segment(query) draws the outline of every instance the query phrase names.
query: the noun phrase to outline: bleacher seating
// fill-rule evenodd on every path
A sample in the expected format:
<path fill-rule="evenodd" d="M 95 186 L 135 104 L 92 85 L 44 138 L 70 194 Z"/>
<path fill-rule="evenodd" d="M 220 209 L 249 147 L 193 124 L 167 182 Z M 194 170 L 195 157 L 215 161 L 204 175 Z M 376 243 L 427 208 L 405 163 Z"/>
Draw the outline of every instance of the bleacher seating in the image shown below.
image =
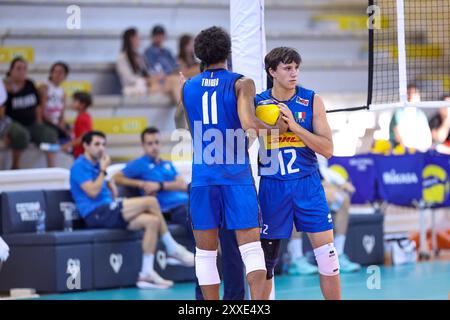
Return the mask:
<path fill-rule="evenodd" d="M 67 14 L 65 10 L 71 1 L 39 1 L 19 1 L 3 4 L 0 22 L 0 37 L 3 46 L 30 47 L 34 49 L 34 62 L 29 67 L 30 77 L 38 82 L 46 80 L 50 64 L 57 60 L 67 61 L 72 69 L 68 81 L 90 83 L 94 97 L 94 106 L 89 110 L 94 118 L 127 117 L 147 117 L 149 125 L 156 125 L 161 129 L 164 140 L 170 142 L 170 133 L 174 130 L 173 117 L 175 111 L 165 96 L 156 95 L 145 99 L 122 99 L 118 78 L 114 69 L 114 63 L 120 49 L 121 33 L 132 24 L 140 30 L 142 51 L 149 43 L 150 29 L 157 23 L 165 25 L 168 33 L 167 46 L 176 54 L 178 37 L 185 32 L 193 34 L 210 25 L 218 25 L 229 29 L 229 1 L 206 2 L 201 0 L 158 1 L 154 0 L 131 1 L 117 0 L 112 2 L 94 1 L 82 4 L 82 27 L 79 31 L 66 29 Z M 338 13 L 338 19 L 349 21 L 360 21 L 360 15 L 365 15 L 366 3 L 360 0 L 318 1 L 308 1 L 283 0 L 283 1 L 265 1 L 265 19 L 268 49 L 281 45 L 297 47 L 304 61 L 300 77 L 302 85 L 313 88 L 323 96 L 329 109 L 364 104 L 367 75 L 367 39 L 365 31 L 330 27 L 327 22 L 316 18 L 325 15 L 333 8 Z M 132 155 L 139 154 L 139 143 L 132 136 L 122 135 L 109 140 L 109 149 L 115 160 L 127 160 Z M 0 62 L 0 75 L 6 72 L 8 65 Z M 74 119 L 74 113 L 68 109 L 67 118 Z M 19 28 L 12 21 L 23 20 Z M 170 153 L 169 149 L 174 143 L 169 143 L 166 153 Z M 32 17 L 40 16 L 38 21 Z M 173 19 L 174 15 L 181 19 Z"/>
<path fill-rule="evenodd" d="M 33 62 L 29 68 L 30 76 L 37 81 L 45 81 L 51 63 L 57 60 L 67 61 L 71 67 L 69 81 L 86 82 L 91 85 L 95 103 L 91 111 L 94 117 L 133 116 L 147 116 L 150 124 L 156 124 L 161 127 L 166 139 L 173 129 L 173 108 L 163 108 L 169 104 L 166 98 L 158 96 L 139 102 L 122 99 L 119 82 L 114 70 L 114 62 L 120 49 L 121 32 L 132 24 L 141 32 L 142 51 L 149 43 L 150 28 L 157 23 L 165 25 L 168 32 L 167 46 L 176 54 L 178 37 L 185 32 L 193 34 L 204 28 L 214 24 L 229 28 L 229 2 L 224 0 L 209 2 L 201 0 L 171 0 L 167 1 L 149 0 L 134 1 L 116 0 L 105 5 L 104 1 L 82 2 L 82 29 L 70 30 L 66 28 L 67 15 L 65 11 L 72 1 L 31 0 L 2 3 L 2 15 L 0 21 L 0 38 L 4 47 L 33 48 Z M 300 77 L 301 84 L 314 89 L 323 96 L 328 109 L 365 105 L 366 100 L 367 80 L 367 31 L 365 27 L 367 1 L 357 0 L 312 0 L 306 1 L 285 0 L 281 1 L 265 1 L 265 20 L 268 50 L 279 45 L 292 46 L 299 49 L 304 62 Z M 365 130 L 385 140 L 388 131 L 382 113 L 367 115 L 366 128 L 361 128 L 361 119 L 354 119 L 345 113 L 334 127 L 335 149 L 338 154 L 347 155 L 362 151 L 359 147 L 363 138 L 370 142 Z M 112 151 L 117 159 L 138 151 L 136 145 L 127 138 L 120 138 L 119 146 Z M 444 76 L 431 79 L 424 75 L 417 75 L 420 85 L 437 81 L 448 87 L 449 80 Z M 428 54 L 437 50 L 428 50 L 436 44 L 424 42 L 424 50 L 414 51 Z M 346 130 L 362 132 L 349 140 Z M 0 74 L 6 72 L 7 64 L 0 62 Z M 381 17 L 382 25 L 387 24 L 386 17 Z M 16 20 L 23 22 L 16 28 Z"/>
<path fill-rule="evenodd" d="M 61 189 L 69 189 L 69 177 L 70 173 L 68 169 L 62 168 L 43 168 L 41 169 L 6 170 L 0 171 L 0 192 L 13 191 L 22 191 L 42 189 L 50 190 Z"/>

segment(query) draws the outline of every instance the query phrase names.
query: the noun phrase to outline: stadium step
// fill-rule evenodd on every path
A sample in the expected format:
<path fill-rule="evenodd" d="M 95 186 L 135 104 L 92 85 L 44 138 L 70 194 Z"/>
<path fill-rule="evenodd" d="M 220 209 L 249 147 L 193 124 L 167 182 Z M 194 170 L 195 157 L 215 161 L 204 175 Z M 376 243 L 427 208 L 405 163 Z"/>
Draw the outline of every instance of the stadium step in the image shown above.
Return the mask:
<path fill-rule="evenodd" d="M 2 46 L 16 48 L 34 48 L 34 62 L 52 63 L 57 60 L 67 61 L 71 63 L 114 63 L 120 51 L 121 43 L 121 35 L 124 29 L 109 30 L 95 29 L 82 30 L 78 31 L 47 29 L 40 28 L 34 29 L 7 29 L 3 31 L 0 26 L 0 38 L 4 38 Z M 307 26 L 296 29 L 281 29 L 280 26 L 271 28 L 268 25 L 266 33 L 267 45 L 269 49 L 280 45 L 297 47 L 306 59 L 329 59 L 333 60 L 348 59 L 359 59 L 367 40 L 367 31 L 359 32 L 320 30 L 312 30 Z M 178 32 L 170 31 L 166 45 L 175 55 L 178 50 L 178 38 L 187 31 Z M 141 30 L 141 46 L 142 52 L 149 44 L 148 31 Z M 317 50 L 317 46 L 321 46 L 321 50 Z M 192 31 L 193 34 L 198 31 Z"/>

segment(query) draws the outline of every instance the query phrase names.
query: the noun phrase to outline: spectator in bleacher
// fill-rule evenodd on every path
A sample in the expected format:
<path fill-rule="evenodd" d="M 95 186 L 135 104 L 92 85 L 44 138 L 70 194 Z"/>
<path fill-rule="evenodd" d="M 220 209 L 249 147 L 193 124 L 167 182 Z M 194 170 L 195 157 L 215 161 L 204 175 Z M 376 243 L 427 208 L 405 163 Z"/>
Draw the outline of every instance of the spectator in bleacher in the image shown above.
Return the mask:
<path fill-rule="evenodd" d="M 75 159 L 76 159 L 85 152 L 82 143 L 82 138 L 84 134 L 88 132 L 93 130 L 93 122 L 91 116 L 86 110 L 92 105 L 92 99 L 91 95 L 87 92 L 78 91 L 73 94 L 72 99 L 72 109 L 77 112 L 77 116 L 75 120 L 72 132 L 72 140 L 63 145 L 63 149 L 67 152 L 71 151 Z"/>
<path fill-rule="evenodd" d="M 445 95 L 441 100 L 449 102 L 449 107 L 441 107 L 437 113 L 430 118 L 429 124 L 434 144 L 442 144 L 450 142 L 450 95 Z"/>
<path fill-rule="evenodd" d="M 180 91 L 181 89 L 178 76 L 179 67 L 173 55 L 170 50 L 164 47 L 164 44 L 166 37 L 165 29 L 160 25 L 156 25 L 151 32 L 151 45 L 145 50 L 144 54 L 147 66 L 148 66 L 152 81 L 152 85 L 155 91 L 167 94 L 171 97 L 173 103 L 176 104 L 180 101 Z"/>
<path fill-rule="evenodd" d="M 88 228 L 126 229 L 133 230 L 144 230 L 142 245 L 143 255 L 142 268 L 137 283 L 138 288 L 168 288 L 172 286 L 173 282 L 160 277 L 154 270 L 154 262 L 158 236 L 166 247 L 167 255 L 176 259 L 186 266 L 194 266 L 194 255 L 175 241 L 169 231 L 156 197 L 150 196 L 117 200 L 117 188 L 113 180 L 106 181 L 106 170 L 110 163 L 110 158 L 106 152 L 106 136 L 100 131 L 90 131 L 83 136 L 82 140 L 85 153 L 76 160 L 71 169 L 70 176 L 70 183 L 72 196 L 79 211 Z"/>
<path fill-rule="evenodd" d="M 0 105 L 4 105 L 2 104 L 6 101 L 7 97 L 7 94 L 3 81 L 0 81 Z"/>
<path fill-rule="evenodd" d="M 152 30 L 151 35 L 151 45 L 146 49 L 144 53 L 148 67 L 150 68 L 151 73 L 157 75 L 166 76 L 171 74 L 176 73 L 179 67 L 177 63 L 175 58 L 170 50 L 164 47 L 164 45 L 166 38 L 166 33 L 164 27 L 160 25 L 156 25 Z"/>
<path fill-rule="evenodd" d="M 63 62 L 56 62 L 51 66 L 48 79 L 46 82 L 39 86 L 40 99 L 42 108 L 42 117 L 45 124 L 55 129 L 58 133 L 58 137 L 61 142 L 65 142 L 69 137 L 69 129 L 64 117 L 66 102 L 66 97 L 62 85 L 69 73 L 69 68 L 67 64 Z"/>
<path fill-rule="evenodd" d="M 143 56 L 139 53 L 140 43 L 140 38 L 138 32 L 135 28 L 129 28 L 123 33 L 122 40 L 122 47 L 121 52 L 116 62 L 116 70 L 120 79 L 122 87 L 122 93 L 127 96 L 138 95 L 145 95 L 148 93 L 151 86 L 151 82 Z"/>
<path fill-rule="evenodd" d="M 179 52 L 177 62 L 182 73 L 188 79 L 200 73 L 200 65 L 195 56 L 194 51 L 194 40 L 191 35 L 185 34 L 180 37 L 179 44 Z"/>
<path fill-rule="evenodd" d="M 8 94 L 6 102 L 4 102 L 4 108 L 0 108 L 0 118 L 7 116 L 13 120 L 9 126 L 6 135 L 7 144 L 12 148 L 12 169 L 18 169 L 20 165 L 20 160 L 24 150 L 26 149 L 31 141 L 39 147 L 43 144 L 56 144 L 58 141 L 58 134 L 54 129 L 44 124 L 39 109 L 40 102 L 38 92 L 33 82 L 27 78 L 27 63 L 23 58 L 17 57 L 11 63 L 5 81 L 5 86 Z M 53 152 L 46 152 L 47 162 L 48 167 L 53 167 L 55 163 L 55 158 L 56 154 Z"/>
<path fill-rule="evenodd" d="M 5 142 L 8 130 L 10 125 L 12 121 L 9 117 L 3 115 L 4 111 L 2 110 L 4 109 L 3 105 L 4 103 L 7 99 L 7 94 L 3 81 L 0 80 L 0 141 L 4 146 L 6 142 Z"/>
<path fill-rule="evenodd" d="M 394 151 L 405 148 L 412 148 L 423 152 L 429 149 L 432 144 L 432 140 L 431 133 L 427 118 L 424 112 L 420 109 L 416 107 L 408 107 L 404 108 L 400 108 L 396 109 L 391 119 L 390 126 L 390 141 Z M 420 92 L 417 86 L 410 84 L 407 88 L 407 96 L 408 102 L 421 102 L 421 97 Z"/>

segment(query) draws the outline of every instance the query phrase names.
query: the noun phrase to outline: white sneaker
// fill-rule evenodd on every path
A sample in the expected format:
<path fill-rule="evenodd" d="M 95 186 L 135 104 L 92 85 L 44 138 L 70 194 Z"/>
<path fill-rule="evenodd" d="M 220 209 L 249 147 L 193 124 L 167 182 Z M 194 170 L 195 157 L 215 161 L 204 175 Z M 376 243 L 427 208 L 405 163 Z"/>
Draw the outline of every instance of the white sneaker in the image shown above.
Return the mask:
<path fill-rule="evenodd" d="M 168 252 L 167 256 L 175 259 L 179 261 L 185 266 L 189 267 L 193 267 L 195 265 L 195 261 L 194 254 L 181 245 L 179 245 L 176 250 L 176 251 L 170 254 Z"/>
<path fill-rule="evenodd" d="M 138 280 L 136 284 L 137 287 L 141 289 L 150 289 L 154 288 L 159 289 L 167 289 L 173 286 L 174 282 L 173 281 L 164 279 L 160 276 L 154 271 L 152 273 L 148 275 L 144 275 L 140 274 Z"/>

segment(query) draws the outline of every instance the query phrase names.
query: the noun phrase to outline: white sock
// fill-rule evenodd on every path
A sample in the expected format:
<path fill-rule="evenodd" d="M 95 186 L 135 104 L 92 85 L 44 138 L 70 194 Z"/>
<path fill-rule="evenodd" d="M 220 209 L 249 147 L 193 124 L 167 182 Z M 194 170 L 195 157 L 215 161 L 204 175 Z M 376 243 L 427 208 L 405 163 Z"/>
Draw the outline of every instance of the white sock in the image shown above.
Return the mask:
<path fill-rule="evenodd" d="M 154 254 L 143 254 L 142 267 L 140 274 L 142 276 L 150 275 L 154 270 Z"/>
<path fill-rule="evenodd" d="M 169 255 L 175 252 L 177 249 L 179 245 L 173 238 L 169 231 L 167 232 L 161 236 L 161 240 L 164 244 Z"/>
<path fill-rule="evenodd" d="M 293 260 L 301 258 L 303 255 L 302 242 L 302 238 L 296 238 L 290 240 L 287 248 L 291 258 Z"/>
<path fill-rule="evenodd" d="M 334 239 L 334 244 L 338 254 L 339 255 L 343 254 L 344 252 L 345 243 L 346 237 L 345 235 L 336 235 Z"/>

